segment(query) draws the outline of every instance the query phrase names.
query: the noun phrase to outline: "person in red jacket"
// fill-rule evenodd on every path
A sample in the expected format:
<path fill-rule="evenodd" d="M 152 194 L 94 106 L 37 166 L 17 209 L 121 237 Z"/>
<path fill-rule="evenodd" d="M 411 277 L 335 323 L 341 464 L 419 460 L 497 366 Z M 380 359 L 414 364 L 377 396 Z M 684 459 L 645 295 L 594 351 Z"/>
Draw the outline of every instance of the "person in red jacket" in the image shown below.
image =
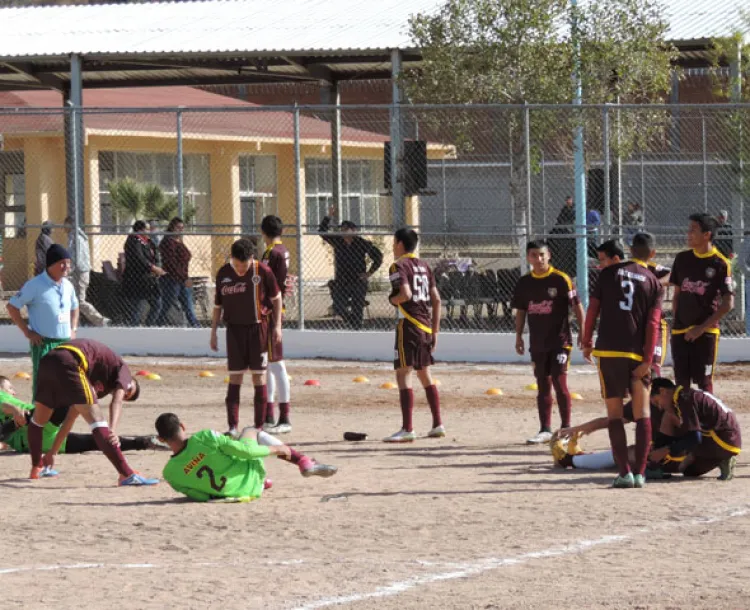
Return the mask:
<path fill-rule="evenodd" d="M 200 326 L 195 314 L 191 280 L 189 278 L 189 264 L 192 256 L 190 251 L 183 242 L 184 221 L 178 217 L 174 217 L 169 223 L 166 234 L 159 245 L 162 261 L 162 267 L 167 274 L 161 278 L 162 298 L 162 307 L 157 326 L 169 326 L 167 318 L 172 307 L 178 302 L 184 314 L 188 325 L 194 328 L 199 328 Z"/>

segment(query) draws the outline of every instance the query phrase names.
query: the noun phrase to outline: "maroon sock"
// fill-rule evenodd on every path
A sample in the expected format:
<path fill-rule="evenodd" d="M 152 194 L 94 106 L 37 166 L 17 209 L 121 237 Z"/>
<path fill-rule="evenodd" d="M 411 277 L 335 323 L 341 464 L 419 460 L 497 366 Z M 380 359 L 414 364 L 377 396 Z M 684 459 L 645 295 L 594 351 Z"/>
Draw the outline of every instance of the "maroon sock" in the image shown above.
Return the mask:
<path fill-rule="evenodd" d="M 571 396 L 567 384 L 567 375 L 565 374 L 553 379 L 553 384 L 556 396 L 561 419 L 561 428 L 569 428 L 571 424 L 571 413 L 572 409 Z"/>
<path fill-rule="evenodd" d="M 648 455 L 650 450 L 652 433 L 652 426 L 650 417 L 646 417 L 636 421 L 636 434 L 635 457 L 635 468 L 636 474 L 644 475 L 648 459 Z"/>
<path fill-rule="evenodd" d="M 301 459 L 305 458 L 305 455 L 298 451 L 290 447 L 291 456 L 289 460 L 287 460 L 296 465 L 298 465 Z M 277 456 L 281 459 L 287 459 L 283 456 Z"/>
<path fill-rule="evenodd" d="M 441 426 L 442 424 L 440 408 L 440 399 L 437 387 L 433 384 L 425 388 L 425 393 L 428 401 L 432 416 L 432 427 L 435 428 Z"/>
<path fill-rule="evenodd" d="M 265 385 L 254 386 L 254 423 L 256 429 L 261 430 L 265 422 L 267 399 L 267 386 Z"/>
<path fill-rule="evenodd" d="M 274 402 L 267 402 L 266 407 L 265 422 L 271 424 L 275 424 L 274 407 Z"/>
<path fill-rule="evenodd" d="M 241 385 L 237 384 L 230 384 L 228 386 L 225 402 L 227 413 L 227 417 L 229 429 L 234 429 L 236 430 L 239 424 L 239 413 L 240 391 Z"/>
<path fill-rule="evenodd" d="M 286 402 L 287 403 L 279 403 L 279 418 L 278 423 L 280 424 L 284 423 L 285 424 L 290 424 L 290 403 Z"/>
<path fill-rule="evenodd" d="M 121 476 L 127 477 L 135 473 L 128 464 L 119 447 L 112 445 L 108 440 L 110 433 L 109 427 L 106 425 L 92 429 L 92 434 L 99 450 L 103 452 Z"/>
<path fill-rule="evenodd" d="M 42 467 L 43 465 L 42 458 L 43 428 L 35 424 L 32 417 L 32 420 L 27 427 L 28 429 L 28 443 L 31 456 L 32 467 Z"/>
<path fill-rule="evenodd" d="M 631 472 L 628 459 L 627 440 L 624 424 L 622 419 L 610 419 L 608 422 L 608 428 L 611 446 L 620 476 L 624 476 Z"/>
<path fill-rule="evenodd" d="M 541 431 L 551 431 L 551 419 L 553 402 L 551 390 L 551 379 L 548 377 L 541 377 L 537 379 L 538 392 L 537 399 L 538 414 Z"/>
<path fill-rule="evenodd" d="M 409 432 L 413 431 L 412 417 L 414 401 L 413 389 L 410 388 L 406 389 L 401 389 L 399 393 L 401 409 L 402 411 L 402 429 Z"/>

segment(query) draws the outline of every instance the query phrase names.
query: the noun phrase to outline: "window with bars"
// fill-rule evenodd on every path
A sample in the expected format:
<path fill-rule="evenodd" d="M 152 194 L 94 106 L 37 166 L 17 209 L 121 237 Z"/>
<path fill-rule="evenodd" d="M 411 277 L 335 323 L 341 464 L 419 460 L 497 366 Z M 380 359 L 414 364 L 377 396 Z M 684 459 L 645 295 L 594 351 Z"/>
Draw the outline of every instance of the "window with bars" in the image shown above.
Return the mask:
<path fill-rule="evenodd" d="M 241 155 L 239 159 L 241 222 L 243 233 L 258 233 L 260 229 L 260 224 L 264 216 L 271 214 L 278 215 L 276 163 L 275 156 Z"/>

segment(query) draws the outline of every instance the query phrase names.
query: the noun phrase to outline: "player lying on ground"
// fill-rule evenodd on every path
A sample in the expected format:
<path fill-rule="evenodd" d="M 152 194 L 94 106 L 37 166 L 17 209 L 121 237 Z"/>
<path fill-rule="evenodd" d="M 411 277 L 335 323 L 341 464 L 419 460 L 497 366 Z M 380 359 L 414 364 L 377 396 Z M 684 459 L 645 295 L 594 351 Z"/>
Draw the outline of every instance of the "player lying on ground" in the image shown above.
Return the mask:
<path fill-rule="evenodd" d="M 440 327 L 441 301 L 430 267 L 415 254 L 419 239 L 417 233 L 411 229 L 402 228 L 395 232 L 393 240 L 393 252 L 395 260 L 390 269 L 390 281 L 393 288 L 388 301 L 397 308 L 398 318 L 396 334 L 394 367 L 398 386 L 402 416 L 402 428 L 396 433 L 384 439 L 385 442 L 413 442 L 416 438 L 412 422 L 414 399 L 412 385 L 412 371 L 415 370 L 425 392 L 432 415 L 432 427 L 427 437 L 437 438 L 445 436 L 446 432 L 441 420 L 439 392 L 431 377 L 430 366 L 434 363 L 433 356 Z"/>
<path fill-rule="evenodd" d="M 582 341 L 585 360 L 591 362 L 591 354 L 597 357 L 602 395 L 606 403 L 610 441 L 617 460 L 619 473 L 612 486 L 618 488 L 643 487 L 651 437 L 649 401 L 650 369 L 657 338 L 661 316 L 662 286 L 643 260 L 624 261 L 624 252 L 618 241 L 610 240 L 600 245 L 597 250 L 602 270 L 592 293 Z M 627 456 L 627 438 L 623 422 L 623 399 L 628 393 L 632 396 L 634 415 L 636 419 L 636 453 L 635 476 L 631 471 Z M 600 317 L 595 350 L 593 348 L 593 332 Z M 652 242 L 651 235 L 639 234 L 639 241 Z"/>
<path fill-rule="evenodd" d="M 272 270 L 266 265 L 254 259 L 254 245 L 247 239 L 241 239 L 231 244 L 231 261 L 219 269 L 216 278 L 215 306 L 213 314 L 210 341 L 212 351 L 218 351 L 217 325 L 223 320 L 226 326 L 226 345 L 229 379 L 225 402 L 229 429 L 227 434 L 236 436 L 239 424 L 240 390 L 245 374 L 250 371 L 254 388 L 254 424 L 257 429 L 262 429 L 266 419 L 267 399 L 266 370 L 268 362 L 268 343 L 280 344 L 282 339 L 281 320 L 282 298 Z M 272 324 L 269 330 L 269 318 Z"/>
<path fill-rule="evenodd" d="M 221 498 L 257 498 L 261 496 L 266 482 L 266 473 L 263 462 L 264 457 L 273 455 L 297 465 L 303 477 L 317 476 L 332 477 L 337 471 L 336 467 L 317 463 L 312 459 L 287 446 L 268 433 L 249 427 L 244 429 L 237 440 L 211 430 L 203 430 L 190 437 L 176 414 L 164 413 L 157 418 L 155 425 L 160 440 L 168 445 L 173 452 L 163 471 L 163 477 L 174 490 L 198 501 L 204 501 Z"/>
<path fill-rule="evenodd" d="M 561 428 L 569 427 L 571 423 L 571 398 L 567 383 L 567 375 L 572 345 L 572 335 L 569 321 L 571 310 L 575 314 L 580 331 L 584 323 L 584 311 L 569 276 L 550 265 L 550 249 L 546 241 L 538 240 L 527 243 L 527 259 L 532 271 L 520 278 L 515 288 L 512 305 L 516 312 L 516 351 L 520 356 L 525 353 L 523 334 L 527 318 L 529 326 L 529 350 L 538 387 L 537 403 L 540 423 L 539 432 L 526 442 L 533 444 L 548 442 L 552 435 L 551 421 L 553 404 L 552 391 L 554 387 L 561 418 Z"/>
<path fill-rule="evenodd" d="M 31 479 L 37 479 L 44 467 L 53 468 L 55 455 L 60 451 L 77 417 L 81 414 L 89 426 L 97 446 L 118 470 L 120 486 L 158 485 L 158 479 L 144 478 L 131 468 L 122 453 L 119 439 L 116 433 L 122 410 L 123 401 L 136 401 L 140 392 L 139 385 L 120 356 L 103 344 L 89 339 L 75 339 L 58 346 L 40 360 L 37 391 L 33 414 L 28 427 L 28 440 L 31 457 Z M 43 429 L 57 411 L 68 410 L 50 450 L 43 456 Z M 109 424 L 102 413 L 97 399 L 112 394 L 109 412 Z"/>
<path fill-rule="evenodd" d="M 721 470 L 720 480 L 730 480 L 733 476 L 736 459 L 741 447 L 741 434 L 738 421 L 731 411 L 717 398 L 701 391 L 680 389 L 678 403 L 683 403 L 683 417 L 695 427 L 695 414 L 699 419 L 700 428 L 710 430 L 706 434 L 698 430 L 678 430 L 667 436 L 661 432 L 664 411 L 662 389 L 667 388 L 667 402 L 674 402 L 675 388 L 671 381 L 659 378 L 653 381 L 651 392 L 651 412 L 653 444 L 646 478 L 663 478 L 665 474 L 682 474 L 693 477 L 705 474 L 716 468 Z M 611 450 L 589 453 L 581 453 L 577 441 L 578 437 L 607 427 L 608 418 L 598 418 L 577 426 L 560 430 L 556 433 L 551 446 L 553 456 L 558 466 L 594 470 L 615 468 L 614 456 Z M 633 422 L 632 403 L 628 403 L 624 409 L 624 421 Z M 631 445 L 628 456 L 632 465 L 635 460 L 635 448 Z M 565 438 L 570 439 L 566 448 L 563 442 Z"/>
<path fill-rule="evenodd" d="M 28 423 L 33 415 L 34 406 L 16 399 L 16 392 L 8 378 L 0 375 L 0 445 L 4 444 L 10 449 L 18 453 L 28 453 Z M 89 434 L 79 434 L 71 432 L 61 445 L 60 453 L 75 454 L 99 450 L 93 435 Z M 133 437 L 119 437 L 121 451 L 163 449 L 163 445 L 157 442 L 154 436 L 137 436 Z M 50 450 L 62 422 L 67 414 L 67 410 L 61 410 L 59 419 L 55 419 L 56 413 L 43 429 L 43 440 L 42 449 L 45 453 Z M 56 471 L 50 469 L 42 472 L 44 476 L 56 476 Z"/>

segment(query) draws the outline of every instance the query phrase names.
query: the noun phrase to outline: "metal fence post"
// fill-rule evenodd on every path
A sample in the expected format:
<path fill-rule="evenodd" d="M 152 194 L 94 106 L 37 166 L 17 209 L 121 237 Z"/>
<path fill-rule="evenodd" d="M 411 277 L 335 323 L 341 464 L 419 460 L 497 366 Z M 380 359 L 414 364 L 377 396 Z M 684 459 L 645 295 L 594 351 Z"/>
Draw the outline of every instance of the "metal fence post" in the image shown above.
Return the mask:
<path fill-rule="evenodd" d="M 622 195 L 622 167 L 621 144 L 621 110 L 619 106 L 619 95 L 617 99 L 616 122 L 616 144 L 617 148 L 616 167 L 616 187 L 617 203 L 618 225 L 619 226 L 618 233 L 621 237 L 623 234 L 623 218 Z"/>
<path fill-rule="evenodd" d="M 708 213 L 708 181 L 707 158 L 706 126 L 705 120 L 705 116 L 701 113 L 701 124 L 702 146 L 703 181 L 703 191 L 704 213 Z"/>
<path fill-rule="evenodd" d="M 390 119 L 390 134 L 391 140 L 390 157 L 393 227 L 397 229 L 404 225 L 406 220 L 405 213 L 403 183 L 403 168 L 402 164 L 403 158 L 401 124 L 401 94 L 400 77 L 402 56 L 400 50 L 393 50 L 391 54 L 392 76 L 392 95 Z"/>
<path fill-rule="evenodd" d="M 611 226 L 612 222 L 611 215 L 610 169 L 611 164 L 610 155 L 610 150 L 609 131 L 610 127 L 609 114 L 609 108 L 606 104 L 603 109 L 603 142 L 604 164 L 604 223 L 603 232 L 606 239 L 610 239 L 612 234 Z"/>
<path fill-rule="evenodd" d="M 79 179 L 79 173 L 78 169 L 81 159 L 80 155 L 81 151 L 78 145 L 79 133 L 79 118 L 80 108 L 73 106 L 70 111 L 70 131 L 73 144 L 70 151 L 73 156 L 72 160 L 73 166 L 73 197 L 74 201 L 73 212 L 73 254 L 74 260 L 73 273 L 77 278 L 80 261 L 79 254 L 79 243 L 78 238 L 81 221 L 81 207 L 79 203 L 81 199 L 82 191 L 82 185 Z M 86 295 L 81 295 L 83 299 Z"/>
<path fill-rule="evenodd" d="M 301 169 L 300 126 L 300 111 L 295 103 L 293 116 L 294 150 L 295 183 L 296 224 L 297 234 L 298 300 L 298 329 L 303 331 L 305 327 L 304 306 L 303 254 L 302 194 Z"/>
<path fill-rule="evenodd" d="M 530 144 L 530 117 L 528 104 L 524 101 L 524 146 L 526 182 L 526 239 L 531 241 L 532 229 L 532 182 Z"/>
<path fill-rule="evenodd" d="M 184 219 L 184 174 L 183 151 L 183 115 L 182 110 L 178 110 L 176 118 L 177 140 L 177 184 L 178 206 L 178 216 Z"/>
<path fill-rule="evenodd" d="M 645 170 L 644 155 L 641 151 L 640 162 L 641 186 L 641 199 L 642 219 L 645 227 L 645 225 L 647 214 L 646 198 L 645 189 Z"/>
<path fill-rule="evenodd" d="M 541 176 L 542 202 L 542 232 L 546 234 L 547 228 L 547 218 L 546 195 L 546 186 L 545 163 L 545 159 L 544 152 L 542 149 L 540 158 L 541 162 L 540 168 Z"/>

